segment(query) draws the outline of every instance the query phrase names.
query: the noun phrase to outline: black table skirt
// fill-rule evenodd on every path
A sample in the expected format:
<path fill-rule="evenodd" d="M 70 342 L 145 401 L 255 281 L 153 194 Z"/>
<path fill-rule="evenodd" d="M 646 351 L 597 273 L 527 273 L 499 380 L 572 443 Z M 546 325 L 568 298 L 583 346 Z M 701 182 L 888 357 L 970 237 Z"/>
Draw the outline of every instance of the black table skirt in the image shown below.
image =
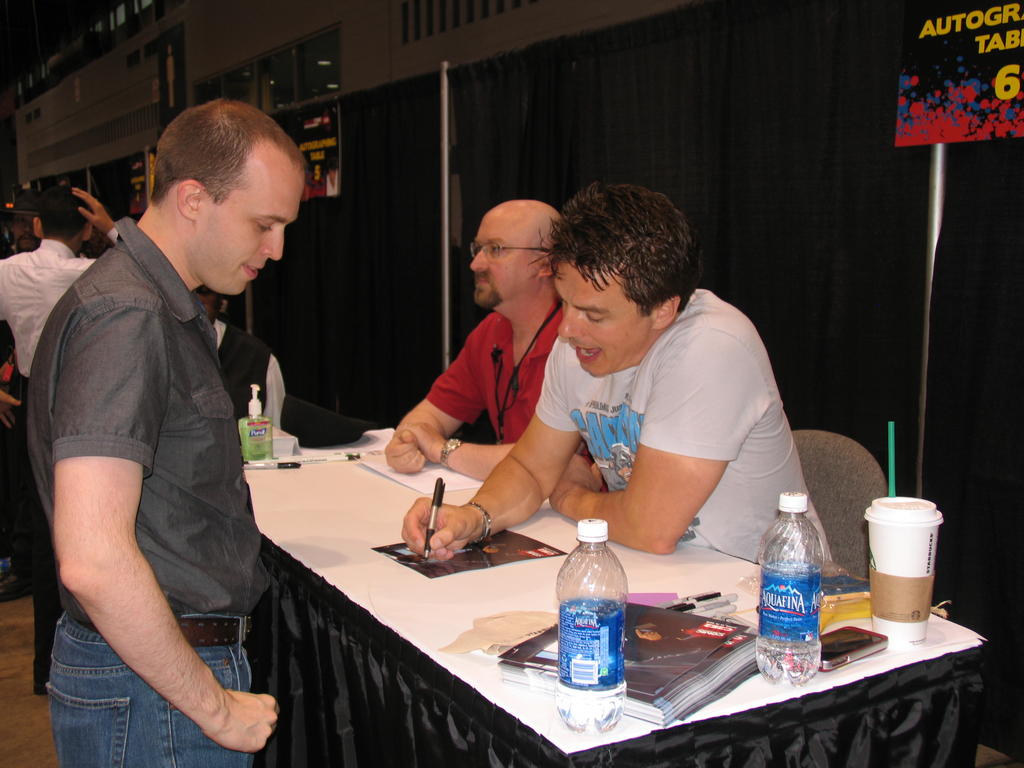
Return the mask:
<path fill-rule="evenodd" d="M 982 692 L 980 648 L 949 654 L 839 688 L 736 714 L 661 730 L 617 744 L 568 755 L 461 681 L 266 538 L 262 552 L 272 583 L 256 612 L 253 632 L 247 644 L 254 667 L 254 691 L 268 691 L 279 699 L 281 710 L 279 728 L 256 764 L 278 767 L 424 766 L 727 766 L 731 768 L 762 766 L 974 766 Z"/>

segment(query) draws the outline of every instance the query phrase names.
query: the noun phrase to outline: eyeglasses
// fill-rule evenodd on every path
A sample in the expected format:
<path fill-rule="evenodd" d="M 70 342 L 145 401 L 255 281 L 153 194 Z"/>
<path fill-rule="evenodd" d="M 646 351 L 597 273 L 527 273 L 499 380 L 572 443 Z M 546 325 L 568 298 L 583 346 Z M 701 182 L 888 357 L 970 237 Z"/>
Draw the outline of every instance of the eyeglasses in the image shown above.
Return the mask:
<path fill-rule="evenodd" d="M 482 251 L 488 257 L 494 259 L 500 258 L 504 255 L 503 251 L 520 250 L 524 250 L 548 253 L 548 249 L 544 248 L 523 246 L 505 245 L 497 243 L 491 243 L 481 244 L 474 241 L 469 244 L 470 258 L 475 258 Z"/>

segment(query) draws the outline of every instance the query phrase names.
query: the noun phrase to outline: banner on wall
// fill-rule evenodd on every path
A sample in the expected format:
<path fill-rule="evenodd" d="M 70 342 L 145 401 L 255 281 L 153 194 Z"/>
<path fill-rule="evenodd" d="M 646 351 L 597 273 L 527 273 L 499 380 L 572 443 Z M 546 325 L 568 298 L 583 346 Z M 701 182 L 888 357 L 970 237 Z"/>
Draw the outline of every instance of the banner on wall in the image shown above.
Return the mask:
<path fill-rule="evenodd" d="M 319 197 L 337 197 L 340 191 L 340 135 L 339 106 L 336 102 L 314 105 L 289 114 L 284 123 L 284 128 L 295 141 L 307 161 L 306 180 L 303 200 Z"/>
<path fill-rule="evenodd" d="M 1024 136 L 1024 3 L 976 6 L 963 1 L 933 0 L 905 0 L 902 67 L 900 75 L 895 145 L 907 146 L 949 142 L 977 141 Z"/>
<path fill-rule="evenodd" d="M 130 179 L 131 195 L 129 200 L 128 215 L 135 217 L 141 216 L 145 211 L 148 204 L 149 185 L 147 184 L 146 165 L 146 157 L 144 151 L 132 156 L 130 163 Z"/>
<path fill-rule="evenodd" d="M 158 73 L 159 105 L 159 118 L 161 130 L 167 126 L 177 115 L 187 107 L 186 99 L 185 48 L 184 27 L 181 23 L 176 26 L 161 33 L 158 43 L 159 62 Z"/>

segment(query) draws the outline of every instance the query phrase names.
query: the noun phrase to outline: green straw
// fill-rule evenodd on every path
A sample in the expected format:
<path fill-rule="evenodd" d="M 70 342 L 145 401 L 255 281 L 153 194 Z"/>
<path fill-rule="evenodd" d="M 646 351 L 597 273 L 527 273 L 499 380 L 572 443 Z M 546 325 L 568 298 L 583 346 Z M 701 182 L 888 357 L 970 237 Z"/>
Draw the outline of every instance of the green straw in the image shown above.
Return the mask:
<path fill-rule="evenodd" d="M 896 497 L 895 484 L 895 422 L 890 420 L 888 423 L 888 493 L 889 497 Z"/>

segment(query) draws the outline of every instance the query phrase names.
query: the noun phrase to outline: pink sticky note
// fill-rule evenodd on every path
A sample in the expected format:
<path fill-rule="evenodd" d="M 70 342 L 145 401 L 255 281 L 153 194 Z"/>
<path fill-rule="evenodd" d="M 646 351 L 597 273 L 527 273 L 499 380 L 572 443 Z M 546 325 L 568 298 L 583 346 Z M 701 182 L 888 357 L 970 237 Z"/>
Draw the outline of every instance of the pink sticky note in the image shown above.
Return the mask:
<path fill-rule="evenodd" d="M 673 602 L 678 600 L 678 593 L 630 593 L 628 597 L 628 602 L 641 605 L 652 606 L 656 606 L 668 602 Z"/>

